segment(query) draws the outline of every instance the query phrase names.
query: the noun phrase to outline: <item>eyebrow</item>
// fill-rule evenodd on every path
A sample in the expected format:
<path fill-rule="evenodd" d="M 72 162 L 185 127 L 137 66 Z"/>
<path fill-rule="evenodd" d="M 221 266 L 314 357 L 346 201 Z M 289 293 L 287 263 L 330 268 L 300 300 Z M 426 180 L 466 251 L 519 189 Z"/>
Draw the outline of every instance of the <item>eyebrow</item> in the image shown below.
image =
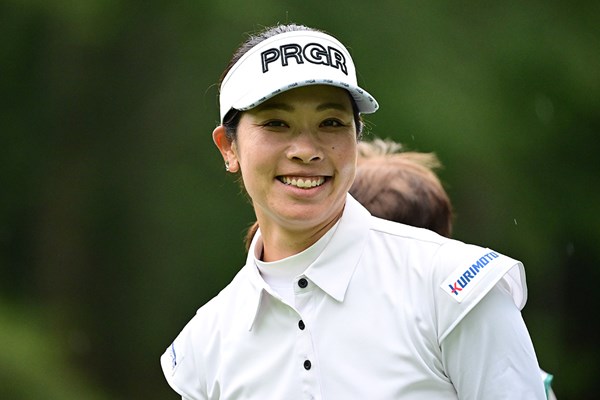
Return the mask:
<path fill-rule="evenodd" d="M 329 102 L 331 103 L 324 103 L 320 105 L 317 107 L 317 111 L 321 111 L 329 109 L 333 109 L 341 111 L 352 111 L 348 107 L 343 104 L 334 102 Z"/>
<path fill-rule="evenodd" d="M 294 110 L 294 109 L 291 105 L 284 103 L 268 103 L 266 104 L 264 103 L 257 106 L 258 111 L 275 110 L 281 110 L 290 112 Z"/>

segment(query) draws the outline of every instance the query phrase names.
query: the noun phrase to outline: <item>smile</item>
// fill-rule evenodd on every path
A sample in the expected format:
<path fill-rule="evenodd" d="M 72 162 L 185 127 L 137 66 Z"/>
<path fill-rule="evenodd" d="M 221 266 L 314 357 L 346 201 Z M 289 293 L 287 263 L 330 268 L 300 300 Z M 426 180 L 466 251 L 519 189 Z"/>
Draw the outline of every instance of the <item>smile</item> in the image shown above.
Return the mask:
<path fill-rule="evenodd" d="M 281 182 L 287 185 L 293 186 L 306 189 L 316 187 L 322 185 L 325 181 L 325 177 L 288 177 L 283 176 L 278 178 Z"/>

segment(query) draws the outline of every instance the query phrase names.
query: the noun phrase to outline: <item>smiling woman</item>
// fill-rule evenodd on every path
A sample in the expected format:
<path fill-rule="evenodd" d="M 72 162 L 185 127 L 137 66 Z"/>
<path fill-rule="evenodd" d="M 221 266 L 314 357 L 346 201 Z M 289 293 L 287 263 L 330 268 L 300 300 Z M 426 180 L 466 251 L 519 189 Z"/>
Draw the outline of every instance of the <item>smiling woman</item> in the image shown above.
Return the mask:
<path fill-rule="evenodd" d="M 357 143 L 362 129 L 361 114 L 374 112 L 379 106 L 372 96 L 358 86 L 354 62 L 344 45 L 328 34 L 296 24 L 273 27 L 250 37 L 234 55 L 221 80 L 220 99 L 221 124 L 213 130 L 213 139 L 230 173 L 239 174 L 253 206 L 259 226 L 249 247 L 246 264 L 222 292 L 201 308 L 160 358 L 167 381 L 184 399 L 505 399 L 544 399 L 535 353 L 520 312 L 527 298 L 522 264 L 498 252 L 448 239 L 430 231 L 376 218 L 348 194 L 356 173 Z M 484 257 L 487 263 L 466 280 L 464 272 Z"/>
<path fill-rule="evenodd" d="M 356 163 L 356 130 L 350 96 L 346 90 L 337 87 L 317 85 L 301 87 L 281 94 L 242 114 L 238 127 L 237 141 L 228 141 L 224 128 L 220 126 L 215 129 L 213 136 L 231 172 L 241 171 L 243 184 L 252 200 L 263 238 L 263 261 L 274 261 L 299 253 L 310 246 L 339 219 L 345 204 L 347 193 L 354 179 Z"/>

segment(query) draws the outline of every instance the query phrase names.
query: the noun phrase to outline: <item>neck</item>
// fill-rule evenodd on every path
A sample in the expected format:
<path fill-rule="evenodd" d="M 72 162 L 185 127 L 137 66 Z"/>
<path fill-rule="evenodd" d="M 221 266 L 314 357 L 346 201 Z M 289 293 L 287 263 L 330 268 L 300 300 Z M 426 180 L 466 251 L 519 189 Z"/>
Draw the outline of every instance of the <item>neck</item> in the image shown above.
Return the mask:
<path fill-rule="evenodd" d="M 261 235 L 263 244 L 262 261 L 269 262 L 280 260 L 302 252 L 315 243 L 326 233 L 330 230 L 341 217 L 342 211 L 331 220 L 326 222 L 321 225 L 309 228 L 287 228 L 268 219 L 264 221 L 257 215 L 261 231 Z"/>

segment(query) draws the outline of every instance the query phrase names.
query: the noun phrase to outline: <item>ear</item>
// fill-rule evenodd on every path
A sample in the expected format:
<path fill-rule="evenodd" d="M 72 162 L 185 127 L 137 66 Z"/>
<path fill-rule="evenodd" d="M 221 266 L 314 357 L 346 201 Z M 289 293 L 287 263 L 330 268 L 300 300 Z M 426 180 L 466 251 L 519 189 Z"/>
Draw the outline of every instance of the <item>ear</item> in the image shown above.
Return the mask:
<path fill-rule="evenodd" d="M 227 137 L 224 125 L 218 125 L 214 130 L 212 136 L 215 144 L 221 153 L 225 162 L 229 166 L 228 171 L 234 173 L 238 172 L 239 168 L 238 159 L 236 154 L 234 150 L 234 143 Z"/>

